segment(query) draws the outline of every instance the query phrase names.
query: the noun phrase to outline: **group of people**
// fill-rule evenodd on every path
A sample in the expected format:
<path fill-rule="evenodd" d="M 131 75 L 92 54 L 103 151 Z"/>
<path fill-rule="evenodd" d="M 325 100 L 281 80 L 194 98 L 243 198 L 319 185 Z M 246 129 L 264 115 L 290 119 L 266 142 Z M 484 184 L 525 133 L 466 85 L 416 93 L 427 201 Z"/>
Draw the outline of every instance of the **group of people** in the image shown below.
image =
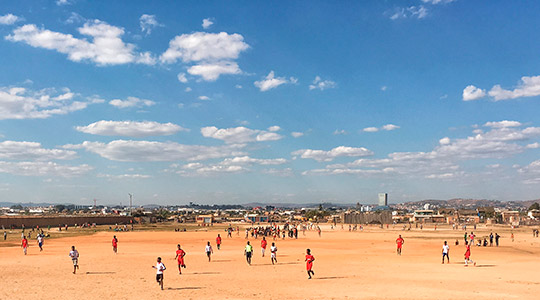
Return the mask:
<path fill-rule="evenodd" d="M 471 246 L 482 246 L 487 247 L 488 245 L 488 237 L 489 239 L 489 247 L 493 246 L 495 240 L 495 244 L 498 248 L 499 244 L 500 236 L 497 232 L 494 235 L 492 231 L 489 236 L 484 237 L 483 239 L 481 238 L 477 240 L 476 245 L 475 243 L 476 235 L 472 231 L 469 235 L 466 231 L 464 234 L 464 239 L 465 243 Z M 511 238 L 513 242 L 514 239 L 514 235 L 515 234 L 511 233 Z M 460 243 L 456 243 L 457 246 Z"/>

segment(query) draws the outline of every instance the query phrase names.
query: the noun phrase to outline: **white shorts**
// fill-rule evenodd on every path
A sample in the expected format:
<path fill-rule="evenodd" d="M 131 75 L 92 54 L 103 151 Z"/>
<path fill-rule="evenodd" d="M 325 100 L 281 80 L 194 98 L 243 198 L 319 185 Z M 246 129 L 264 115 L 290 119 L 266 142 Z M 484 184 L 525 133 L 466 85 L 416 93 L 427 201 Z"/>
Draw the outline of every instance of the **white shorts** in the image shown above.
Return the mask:
<path fill-rule="evenodd" d="M 276 253 L 271 253 L 271 258 L 276 258 Z"/>
<path fill-rule="evenodd" d="M 72 259 L 73 265 L 76 266 L 78 265 L 78 259 Z"/>

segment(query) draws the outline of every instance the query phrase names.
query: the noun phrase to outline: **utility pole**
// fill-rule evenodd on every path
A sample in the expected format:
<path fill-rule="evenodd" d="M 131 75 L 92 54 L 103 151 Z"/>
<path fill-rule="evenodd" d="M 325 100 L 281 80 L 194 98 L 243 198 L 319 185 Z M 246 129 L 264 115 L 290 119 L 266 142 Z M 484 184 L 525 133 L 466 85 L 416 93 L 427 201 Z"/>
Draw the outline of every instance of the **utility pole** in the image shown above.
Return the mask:
<path fill-rule="evenodd" d="M 133 195 L 130 193 L 128 193 L 128 194 L 130 198 L 130 206 L 129 215 L 132 216 L 132 201 Z"/>
<path fill-rule="evenodd" d="M 93 200 L 94 204 L 94 207 L 92 208 L 96 209 L 97 207 L 97 199 L 94 198 Z"/>

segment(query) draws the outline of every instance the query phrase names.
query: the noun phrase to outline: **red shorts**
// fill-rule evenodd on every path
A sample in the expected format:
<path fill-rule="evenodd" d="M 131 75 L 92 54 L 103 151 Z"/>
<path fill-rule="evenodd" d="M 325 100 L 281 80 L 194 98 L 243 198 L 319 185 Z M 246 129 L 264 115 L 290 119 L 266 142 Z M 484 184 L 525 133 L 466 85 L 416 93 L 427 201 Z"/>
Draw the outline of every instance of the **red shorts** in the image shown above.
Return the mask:
<path fill-rule="evenodd" d="M 310 271 L 311 270 L 313 265 L 312 262 L 308 262 L 307 261 L 306 266 L 307 271 Z"/>
<path fill-rule="evenodd" d="M 178 265 L 184 265 L 184 259 L 178 259 Z"/>

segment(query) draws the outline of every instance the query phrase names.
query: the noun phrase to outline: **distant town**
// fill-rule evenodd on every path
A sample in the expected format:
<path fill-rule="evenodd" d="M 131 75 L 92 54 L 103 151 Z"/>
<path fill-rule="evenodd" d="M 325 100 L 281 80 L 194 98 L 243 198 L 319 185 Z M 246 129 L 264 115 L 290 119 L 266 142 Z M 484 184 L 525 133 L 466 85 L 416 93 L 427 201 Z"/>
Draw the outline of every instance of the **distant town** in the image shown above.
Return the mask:
<path fill-rule="evenodd" d="M 297 205 L 299 204 L 267 204 L 255 203 L 240 205 L 202 205 L 191 202 L 186 205 L 145 205 L 133 207 L 127 206 L 82 205 L 66 204 L 31 203 L 19 204 L 5 202 L 0 204 L 0 225 L 5 226 L 17 227 L 25 223 L 32 224 L 31 219 L 50 220 L 49 224 L 64 216 L 61 223 L 82 223 L 80 218 L 100 220 L 101 224 L 114 222 L 119 223 L 133 222 L 144 223 L 169 222 L 188 223 L 198 223 L 204 226 L 216 223 L 236 222 L 257 223 L 284 222 L 299 222 L 308 221 L 321 223 L 348 224 L 452 224 L 509 224 L 513 226 L 540 224 L 540 200 L 524 201 L 509 201 L 462 199 L 438 200 L 426 200 L 394 204 L 388 204 L 388 194 L 380 193 L 377 204 L 352 204 L 348 205 L 328 203 Z M 110 217 L 122 217 L 116 219 Z"/>

